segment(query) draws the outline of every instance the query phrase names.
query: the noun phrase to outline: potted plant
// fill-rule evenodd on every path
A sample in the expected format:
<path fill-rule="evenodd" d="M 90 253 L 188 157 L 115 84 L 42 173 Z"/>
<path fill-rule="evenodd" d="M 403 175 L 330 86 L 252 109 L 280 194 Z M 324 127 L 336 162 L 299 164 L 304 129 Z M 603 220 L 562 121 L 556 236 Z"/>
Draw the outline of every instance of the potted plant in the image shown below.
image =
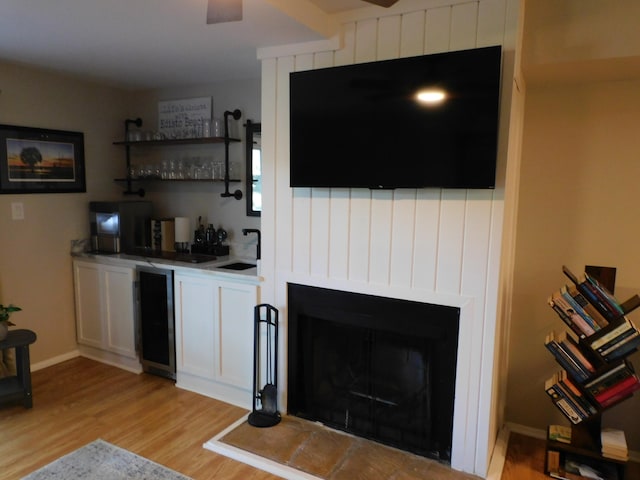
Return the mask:
<path fill-rule="evenodd" d="M 8 333 L 8 326 L 16 325 L 10 321 L 10 317 L 13 312 L 21 311 L 21 308 L 10 304 L 7 307 L 0 303 L 0 341 L 4 340 Z"/>

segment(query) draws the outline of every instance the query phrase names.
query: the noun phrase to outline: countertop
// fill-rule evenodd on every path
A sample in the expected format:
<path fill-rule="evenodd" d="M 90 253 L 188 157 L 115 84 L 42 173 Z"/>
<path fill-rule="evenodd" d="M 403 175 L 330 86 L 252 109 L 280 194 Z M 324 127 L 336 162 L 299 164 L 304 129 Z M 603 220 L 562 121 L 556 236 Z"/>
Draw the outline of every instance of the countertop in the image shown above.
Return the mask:
<path fill-rule="evenodd" d="M 101 263 L 115 265 L 135 267 L 140 266 L 150 266 L 160 268 L 167 268 L 177 271 L 183 271 L 187 274 L 195 274 L 214 275 L 232 280 L 259 283 L 264 279 L 259 275 L 258 266 L 242 270 L 232 270 L 221 268 L 220 267 L 236 262 L 257 263 L 255 259 L 249 259 L 230 256 L 219 256 L 215 260 L 198 263 L 194 263 L 150 256 L 127 254 L 122 253 L 118 254 L 95 253 L 91 252 L 85 252 L 81 253 L 73 253 L 72 258 L 95 261 Z"/>

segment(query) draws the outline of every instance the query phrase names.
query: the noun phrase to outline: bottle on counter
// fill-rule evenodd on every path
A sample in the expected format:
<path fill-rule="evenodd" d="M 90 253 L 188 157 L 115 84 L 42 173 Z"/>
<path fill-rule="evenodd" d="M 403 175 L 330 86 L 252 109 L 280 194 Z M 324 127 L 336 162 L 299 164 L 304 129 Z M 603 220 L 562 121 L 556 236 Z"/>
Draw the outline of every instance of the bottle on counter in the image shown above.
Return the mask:
<path fill-rule="evenodd" d="M 201 225 L 194 233 L 194 243 L 197 245 L 201 245 L 205 243 L 205 234 L 204 227 Z"/>
<path fill-rule="evenodd" d="M 213 224 L 209 224 L 206 230 L 205 237 L 205 241 L 207 245 L 214 245 L 216 242 L 216 231 L 213 226 Z"/>

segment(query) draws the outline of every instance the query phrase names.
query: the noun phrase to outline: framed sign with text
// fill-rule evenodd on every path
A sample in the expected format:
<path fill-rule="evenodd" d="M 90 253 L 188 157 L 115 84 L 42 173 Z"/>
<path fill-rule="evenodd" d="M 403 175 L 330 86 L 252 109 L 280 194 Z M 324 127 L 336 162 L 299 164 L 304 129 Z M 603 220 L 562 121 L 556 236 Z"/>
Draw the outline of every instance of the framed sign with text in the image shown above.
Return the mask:
<path fill-rule="evenodd" d="M 202 127 L 203 121 L 212 119 L 212 97 L 200 97 L 187 99 L 163 101 L 158 102 L 158 130 L 168 138 L 191 138 L 201 136 Z"/>

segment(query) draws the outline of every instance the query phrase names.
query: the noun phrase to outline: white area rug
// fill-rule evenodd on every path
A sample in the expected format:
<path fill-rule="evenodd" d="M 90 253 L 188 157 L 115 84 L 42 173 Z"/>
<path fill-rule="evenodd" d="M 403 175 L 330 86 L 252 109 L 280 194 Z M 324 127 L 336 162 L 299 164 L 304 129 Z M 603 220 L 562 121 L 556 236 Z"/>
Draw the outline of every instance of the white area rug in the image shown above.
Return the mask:
<path fill-rule="evenodd" d="M 152 461 L 99 439 L 87 445 L 58 459 L 42 468 L 26 476 L 22 480 L 118 480 L 122 479 L 133 480 L 190 480 L 189 478 Z"/>

